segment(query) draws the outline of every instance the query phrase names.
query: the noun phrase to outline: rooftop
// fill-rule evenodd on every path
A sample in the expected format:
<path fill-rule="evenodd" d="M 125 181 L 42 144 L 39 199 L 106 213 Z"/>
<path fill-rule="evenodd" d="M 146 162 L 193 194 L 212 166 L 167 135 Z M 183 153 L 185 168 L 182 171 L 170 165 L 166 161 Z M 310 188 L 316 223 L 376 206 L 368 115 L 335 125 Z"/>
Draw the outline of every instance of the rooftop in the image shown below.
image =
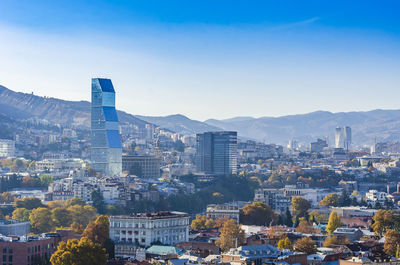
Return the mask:
<path fill-rule="evenodd" d="M 140 213 L 128 215 L 122 215 L 110 216 L 110 219 L 158 219 L 172 218 L 179 217 L 186 217 L 189 215 L 186 213 L 174 211 L 160 211 L 158 212 L 144 213 Z"/>

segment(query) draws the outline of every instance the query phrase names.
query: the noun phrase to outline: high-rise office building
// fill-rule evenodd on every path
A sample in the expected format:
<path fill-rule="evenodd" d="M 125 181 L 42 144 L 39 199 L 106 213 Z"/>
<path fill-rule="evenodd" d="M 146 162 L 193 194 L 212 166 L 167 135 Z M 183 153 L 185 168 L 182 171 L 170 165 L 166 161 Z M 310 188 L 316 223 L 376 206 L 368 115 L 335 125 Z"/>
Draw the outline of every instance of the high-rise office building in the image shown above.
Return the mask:
<path fill-rule="evenodd" d="M 94 78 L 92 80 L 92 94 L 91 117 L 91 167 L 100 173 L 109 176 L 119 175 L 122 171 L 122 148 L 121 139 L 119 131 L 119 125 L 117 113 L 115 107 L 115 91 L 110 79 Z"/>
<path fill-rule="evenodd" d="M 237 132 L 223 131 L 221 132 L 207 132 L 196 135 L 196 144 L 197 148 L 196 161 L 196 165 L 197 171 L 209 174 L 222 175 L 237 174 Z"/>
<path fill-rule="evenodd" d="M 335 147 L 338 148 L 343 148 L 347 150 L 349 150 L 352 142 L 352 134 L 351 127 L 347 126 L 345 127 L 337 127 L 335 130 Z"/>
<path fill-rule="evenodd" d="M 351 127 L 347 126 L 344 129 L 344 147 L 346 150 L 350 150 L 350 148 L 352 141 L 352 132 Z"/>

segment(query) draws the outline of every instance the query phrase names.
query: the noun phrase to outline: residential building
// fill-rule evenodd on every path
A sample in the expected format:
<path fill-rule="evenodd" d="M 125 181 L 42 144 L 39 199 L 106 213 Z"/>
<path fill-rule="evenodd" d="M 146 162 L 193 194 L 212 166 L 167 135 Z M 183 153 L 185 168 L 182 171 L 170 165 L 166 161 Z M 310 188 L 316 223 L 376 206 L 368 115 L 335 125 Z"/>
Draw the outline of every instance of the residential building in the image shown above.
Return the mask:
<path fill-rule="evenodd" d="M 255 190 L 255 194 L 254 201 L 263 202 L 268 205 L 274 210 L 280 212 L 281 214 L 285 213 L 286 209 L 291 207 L 291 199 L 289 196 L 285 196 L 284 191 L 282 190 L 276 189 L 263 188 Z"/>
<path fill-rule="evenodd" d="M 222 175 L 237 174 L 237 132 L 229 131 L 222 131 L 220 132 L 207 132 L 196 135 L 196 145 L 197 149 L 196 158 L 196 167 L 198 172 L 203 172 L 206 174 Z"/>
<path fill-rule="evenodd" d="M 236 220 L 239 224 L 240 208 L 241 208 L 239 204 L 237 203 L 226 203 L 224 204 L 213 204 L 207 205 L 206 212 L 207 218 L 211 218 L 215 220 L 219 218 L 228 218 Z"/>
<path fill-rule="evenodd" d="M 124 155 L 122 158 L 122 170 L 127 171 L 131 174 L 144 178 L 160 178 L 160 166 L 161 160 L 159 157 L 151 156 L 143 156 Z"/>
<path fill-rule="evenodd" d="M 110 216 L 110 237 L 115 243 L 124 242 L 147 247 L 156 242 L 160 242 L 165 245 L 172 245 L 181 242 L 188 241 L 189 235 L 189 215 L 181 212 L 167 212 L 143 213 L 139 214 Z"/>
<path fill-rule="evenodd" d="M 15 143 L 13 140 L 1 139 L 0 140 L 0 158 L 14 157 L 15 153 Z"/>
<path fill-rule="evenodd" d="M 108 176 L 112 176 L 119 175 L 122 171 L 122 144 L 118 126 L 119 124 L 117 112 L 115 108 L 115 91 L 110 79 L 94 78 L 92 80 L 92 93 L 91 116 L 91 167 L 98 172 Z"/>
<path fill-rule="evenodd" d="M 311 142 L 310 145 L 310 150 L 311 152 L 320 153 L 322 152 L 324 148 L 328 147 L 328 145 L 326 141 L 326 140 L 319 139 L 318 138 L 316 142 Z"/>
<path fill-rule="evenodd" d="M 366 194 L 365 196 L 366 200 L 367 203 L 373 205 L 371 206 L 375 206 L 378 201 L 382 206 L 388 199 L 388 194 L 385 192 L 380 192 L 376 190 L 369 190 Z"/>

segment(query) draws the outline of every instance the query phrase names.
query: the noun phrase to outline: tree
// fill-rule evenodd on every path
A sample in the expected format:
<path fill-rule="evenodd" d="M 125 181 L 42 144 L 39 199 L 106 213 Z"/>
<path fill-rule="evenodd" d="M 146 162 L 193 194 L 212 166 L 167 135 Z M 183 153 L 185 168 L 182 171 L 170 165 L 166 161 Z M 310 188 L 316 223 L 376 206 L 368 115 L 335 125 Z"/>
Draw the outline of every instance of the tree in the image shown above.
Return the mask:
<path fill-rule="evenodd" d="M 91 195 L 92 200 L 93 204 L 93 206 L 98 210 L 96 211 L 100 214 L 103 214 L 105 211 L 106 207 L 103 196 L 100 190 L 94 190 Z"/>
<path fill-rule="evenodd" d="M 221 251 L 226 251 L 233 247 L 240 246 L 244 243 L 245 237 L 243 230 L 241 230 L 239 225 L 238 225 L 234 219 L 228 219 L 219 230 L 220 234 L 220 239 L 215 242 L 217 246 L 221 248 L 223 250 Z"/>
<path fill-rule="evenodd" d="M 385 237 L 384 250 L 386 254 L 397 257 L 398 252 L 400 247 L 400 232 L 393 230 L 388 230 L 387 232 L 386 230 Z"/>
<path fill-rule="evenodd" d="M 296 229 L 296 232 L 307 234 L 317 233 L 317 230 L 311 227 L 311 226 L 308 221 L 304 220 L 301 220 L 299 224 Z"/>
<path fill-rule="evenodd" d="M 84 229 L 83 225 L 76 222 L 73 222 L 71 225 L 71 227 L 72 231 L 76 234 L 82 234 L 84 230 Z"/>
<path fill-rule="evenodd" d="M 8 192 L 4 192 L 0 194 L 0 203 L 10 203 L 14 202 L 15 198 L 15 196 Z"/>
<path fill-rule="evenodd" d="M 78 265 L 94 264 L 99 265 L 105 265 L 107 262 L 108 256 L 105 251 L 100 244 L 96 244 L 86 237 L 82 237 L 79 242 L 77 239 L 70 240 L 66 243 L 61 241 L 58 246 L 57 251 L 51 256 L 50 260 L 53 265 L 67 265 L 71 264 Z"/>
<path fill-rule="evenodd" d="M 246 225 L 269 225 L 271 221 L 275 221 L 276 220 L 276 216 L 269 206 L 264 203 L 260 202 L 253 202 L 253 203 L 245 205 L 242 209 L 240 218 L 241 222 L 242 223 Z"/>
<path fill-rule="evenodd" d="M 337 238 L 336 236 L 332 235 L 330 236 L 325 238 L 323 245 L 324 247 L 328 247 L 332 245 L 345 245 L 351 243 L 347 237 Z"/>
<path fill-rule="evenodd" d="M 293 212 L 295 216 L 299 216 L 302 217 L 306 216 L 308 211 L 311 207 L 311 205 L 309 201 L 299 196 L 294 196 L 296 197 L 292 197 L 292 212 Z"/>
<path fill-rule="evenodd" d="M 194 220 L 192 221 L 191 226 L 192 229 L 199 229 L 212 228 L 216 226 L 216 225 L 213 219 L 207 219 L 206 216 L 198 214 Z"/>
<path fill-rule="evenodd" d="M 30 210 L 23 208 L 16 208 L 12 213 L 12 219 L 14 219 L 22 221 L 29 221 L 29 217 L 31 210 Z"/>
<path fill-rule="evenodd" d="M 385 210 L 382 209 L 378 210 L 373 218 L 373 223 L 371 227 L 376 235 L 381 237 L 387 230 L 393 229 L 393 228 L 395 224 L 394 219 L 395 221 L 395 217 L 392 210 Z"/>
<path fill-rule="evenodd" d="M 215 223 L 215 227 L 220 228 L 221 228 L 226 221 L 230 219 L 227 217 L 220 217 L 216 219 Z"/>
<path fill-rule="evenodd" d="M 82 235 L 88 238 L 95 243 L 104 244 L 104 243 L 109 237 L 109 225 L 110 225 L 108 216 L 104 215 L 101 215 L 97 217 L 97 218 L 94 222 L 90 222 L 87 226 Z"/>
<path fill-rule="evenodd" d="M 339 205 L 342 206 L 350 206 L 351 202 L 351 199 L 348 194 L 345 188 L 344 190 L 343 188 L 341 196 L 339 198 Z"/>
<path fill-rule="evenodd" d="M 27 198 L 20 199 L 16 199 L 14 203 L 14 207 L 17 208 L 24 208 L 30 210 L 41 207 L 44 207 L 44 205 L 42 204 L 40 199 L 35 197 L 25 197 Z"/>
<path fill-rule="evenodd" d="M 24 176 L 22 179 L 22 186 L 27 187 L 33 187 L 37 186 L 37 182 L 36 182 L 35 178 L 34 178 L 30 176 Z"/>
<path fill-rule="evenodd" d="M 279 240 L 277 244 L 277 248 L 281 250 L 284 249 L 293 250 L 293 247 L 291 242 L 287 236 L 285 236 L 285 237 Z"/>
<path fill-rule="evenodd" d="M 340 216 L 334 211 L 332 211 L 329 217 L 328 224 L 326 228 L 326 231 L 329 233 L 327 234 L 332 234 L 339 226 L 340 228 L 341 223 Z"/>
<path fill-rule="evenodd" d="M 48 208 L 52 209 L 55 208 L 65 208 L 65 201 L 57 200 L 53 201 L 51 201 L 46 204 Z"/>
<path fill-rule="evenodd" d="M 30 221 L 33 229 L 35 233 L 51 232 L 54 227 L 54 224 L 52 218 L 51 212 L 50 210 L 46 208 L 41 207 L 39 208 L 33 209 L 29 216 Z"/>
<path fill-rule="evenodd" d="M 74 205 L 67 208 L 71 215 L 73 222 L 76 222 L 83 225 L 85 227 L 89 222 L 94 220 L 96 217 L 96 211 L 93 206 L 87 205 L 83 206 L 79 205 Z"/>
<path fill-rule="evenodd" d="M 51 210 L 51 214 L 53 222 L 56 227 L 67 227 L 71 225 L 72 221 L 72 219 L 70 213 L 66 208 L 56 207 Z"/>
<path fill-rule="evenodd" d="M 292 218 L 293 218 L 290 211 L 288 207 L 286 208 L 285 221 L 285 225 L 288 227 L 293 227 L 293 222 Z"/>
<path fill-rule="evenodd" d="M 294 248 L 296 251 L 303 252 L 309 255 L 312 254 L 316 253 L 317 249 L 316 244 L 311 238 L 307 237 L 302 237 L 304 238 L 299 239 L 295 242 L 295 246 Z"/>
<path fill-rule="evenodd" d="M 309 219 L 311 222 L 320 223 L 324 223 L 328 221 L 328 216 L 326 214 L 322 214 L 317 211 L 318 210 L 313 210 L 310 214 Z"/>
<path fill-rule="evenodd" d="M 15 159 L 12 164 L 12 170 L 18 172 L 21 170 L 25 169 L 26 167 L 26 162 L 24 160 L 20 159 Z"/>
<path fill-rule="evenodd" d="M 45 174 L 41 176 L 40 179 L 40 183 L 42 187 L 48 187 L 53 181 L 53 176 L 47 175 L 49 174 Z"/>
<path fill-rule="evenodd" d="M 339 204 L 339 196 L 335 193 L 331 193 L 324 197 L 324 199 L 319 202 L 318 205 L 321 206 L 338 206 Z"/>
<path fill-rule="evenodd" d="M 69 199 L 65 202 L 66 207 L 77 205 L 84 206 L 86 204 L 84 200 L 80 198 L 76 197 Z"/>

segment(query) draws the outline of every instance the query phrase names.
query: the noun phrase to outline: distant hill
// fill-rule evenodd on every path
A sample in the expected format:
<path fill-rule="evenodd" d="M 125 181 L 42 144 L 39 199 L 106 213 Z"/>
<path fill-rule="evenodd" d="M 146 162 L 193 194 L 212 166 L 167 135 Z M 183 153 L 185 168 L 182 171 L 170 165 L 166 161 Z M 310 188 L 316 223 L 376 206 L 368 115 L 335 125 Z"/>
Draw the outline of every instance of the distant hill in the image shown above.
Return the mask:
<path fill-rule="evenodd" d="M 219 120 L 211 119 L 204 122 L 219 127 L 225 130 L 237 130 L 239 135 L 271 143 L 275 143 L 286 144 L 289 139 L 295 139 L 302 142 L 308 143 L 317 139 L 328 137 L 328 141 L 333 145 L 334 141 L 334 131 L 336 126 L 351 126 L 353 135 L 353 142 L 356 144 L 372 144 L 375 140 L 380 141 L 400 141 L 400 110 L 375 110 L 364 112 L 347 112 L 333 113 L 326 111 L 318 111 L 306 114 L 284 116 L 280 117 L 272 117 L 250 118 L 242 117 L 225 120 Z"/>
<path fill-rule="evenodd" d="M 140 119 L 157 125 L 163 128 L 169 129 L 169 130 L 183 134 L 190 134 L 199 133 L 207 131 L 217 131 L 222 129 L 217 126 L 209 125 L 209 124 L 195 120 L 192 120 L 185 116 L 180 114 L 172 115 L 162 117 L 140 116 L 135 116 Z"/>
<path fill-rule="evenodd" d="M 78 125 L 90 128 L 90 102 L 86 101 L 67 101 L 54 98 L 42 97 L 27 93 L 15 92 L 0 85 L 0 113 L 15 118 L 34 118 L 46 119 L 51 123 L 65 125 Z M 137 125 L 143 127 L 147 122 L 139 119 L 132 115 L 118 110 L 118 115 L 121 122 L 125 122 Z"/>
<path fill-rule="evenodd" d="M 327 138 L 332 146 L 334 141 L 334 131 L 336 126 L 351 126 L 353 133 L 353 142 L 358 145 L 365 144 L 372 144 L 375 140 L 380 141 L 400 141 L 400 110 L 373 110 L 364 112 L 347 112 L 333 113 L 325 111 L 318 111 L 306 114 L 293 115 L 278 117 L 263 117 L 259 118 L 247 117 L 238 117 L 222 120 L 211 119 L 204 122 L 193 120 L 181 114 L 157 117 L 145 116 L 135 116 L 118 110 L 119 121 L 143 127 L 147 123 L 152 123 L 168 130 L 183 134 L 192 134 L 207 131 L 230 130 L 237 131 L 240 138 L 253 139 L 270 143 L 286 144 L 289 139 L 295 139 L 301 142 L 308 143 L 319 138 Z M 0 115 L 14 119 L 35 117 L 45 119 L 54 124 L 71 125 L 80 125 L 89 128 L 90 124 L 90 102 L 84 101 L 67 101 L 54 98 L 41 97 L 30 94 L 12 91 L 0 85 Z"/>

